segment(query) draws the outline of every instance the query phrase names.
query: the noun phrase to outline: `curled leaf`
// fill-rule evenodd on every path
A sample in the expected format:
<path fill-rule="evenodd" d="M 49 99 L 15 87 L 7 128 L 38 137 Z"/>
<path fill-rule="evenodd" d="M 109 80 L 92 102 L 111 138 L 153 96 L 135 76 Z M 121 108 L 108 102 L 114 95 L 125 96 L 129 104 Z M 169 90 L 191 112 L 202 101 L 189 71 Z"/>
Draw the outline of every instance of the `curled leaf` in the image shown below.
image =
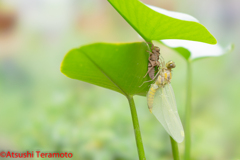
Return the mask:
<path fill-rule="evenodd" d="M 189 59 L 194 60 L 201 58 L 209 57 L 220 56 L 232 50 L 233 49 L 233 45 L 231 44 L 224 48 L 222 47 L 218 44 L 213 45 L 200 42 L 189 41 L 185 40 L 162 40 L 161 42 L 165 45 L 172 49 L 176 51 L 180 54 L 187 60 Z"/>

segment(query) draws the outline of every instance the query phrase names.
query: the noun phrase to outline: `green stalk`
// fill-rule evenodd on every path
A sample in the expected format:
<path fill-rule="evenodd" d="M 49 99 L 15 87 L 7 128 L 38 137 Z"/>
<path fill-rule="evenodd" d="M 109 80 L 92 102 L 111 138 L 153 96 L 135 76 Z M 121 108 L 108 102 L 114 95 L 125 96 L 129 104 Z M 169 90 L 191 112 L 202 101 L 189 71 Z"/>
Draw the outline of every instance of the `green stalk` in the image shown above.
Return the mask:
<path fill-rule="evenodd" d="M 189 59 L 187 62 L 187 87 L 186 100 L 185 117 L 185 160 L 190 160 L 191 158 L 191 124 L 190 126 L 191 118 L 191 103 L 192 87 L 192 75 L 191 62 Z"/>
<path fill-rule="evenodd" d="M 139 158 L 139 160 L 146 160 L 145 153 L 144 154 L 144 149 L 141 136 L 139 124 L 137 115 L 137 111 L 136 110 L 134 101 L 132 96 L 129 96 L 127 97 L 129 102 L 131 113 L 133 124 L 135 136 L 138 152 Z"/>
<path fill-rule="evenodd" d="M 178 143 L 170 136 L 171 144 L 172 148 L 172 152 L 174 160 L 180 160 L 179 155 L 178 147 Z"/>

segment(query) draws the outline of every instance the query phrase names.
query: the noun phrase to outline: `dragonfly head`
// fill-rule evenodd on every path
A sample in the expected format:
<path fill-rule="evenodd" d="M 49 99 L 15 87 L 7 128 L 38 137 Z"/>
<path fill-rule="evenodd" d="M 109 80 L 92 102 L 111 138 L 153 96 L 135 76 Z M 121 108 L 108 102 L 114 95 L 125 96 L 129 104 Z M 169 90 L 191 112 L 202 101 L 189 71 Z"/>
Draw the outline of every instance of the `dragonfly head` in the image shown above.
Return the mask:
<path fill-rule="evenodd" d="M 166 67 L 169 69 L 175 68 L 176 66 L 174 62 L 172 61 L 170 61 L 166 63 Z"/>

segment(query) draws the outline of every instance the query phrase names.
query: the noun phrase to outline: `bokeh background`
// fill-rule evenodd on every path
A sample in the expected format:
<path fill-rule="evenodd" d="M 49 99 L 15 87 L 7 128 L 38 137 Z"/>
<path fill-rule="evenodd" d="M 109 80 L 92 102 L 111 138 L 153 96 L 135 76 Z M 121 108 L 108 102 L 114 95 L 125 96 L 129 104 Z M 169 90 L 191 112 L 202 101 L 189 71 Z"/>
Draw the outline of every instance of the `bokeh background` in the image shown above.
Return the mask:
<path fill-rule="evenodd" d="M 125 97 L 113 91 L 65 77 L 60 71 L 60 64 L 65 54 L 71 49 L 89 43 L 106 41 L 107 42 L 122 42 L 141 41 L 137 34 L 106 0 L 0 0 L 0 151 L 34 151 L 39 150 L 43 152 L 73 152 L 73 160 L 134 160 L 138 159 L 129 106 Z M 240 56 L 239 52 L 240 32 L 240 0 L 171 0 L 167 1 L 161 0 L 142 0 L 143 2 L 166 9 L 190 14 L 200 20 L 217 39 L 222 46 L 226 46 L 231 42 L 235 44 L 235 50 L 231 53 L 218 57 L 199 60 L 193 63 L 192 128 L 192 155 L 194 160 L 240 160 Z M 149 113 L 146 103 L 146 97 L 135 96 L 135 100 L 147 159 L 152 160 L 172 160 L 171 153 L 170 140 L 163 128 L 153 115 Z M 174 71 L 172 85 L 174 89 L 180 115 L 183 119 L 186 96 L 186 63 L 181 56 L 167 48 L 160 47 L 165 60 L 175 60 L 177 67 Z M 184 143 L 179 146 L 181 156 L 184 150 Z"/>

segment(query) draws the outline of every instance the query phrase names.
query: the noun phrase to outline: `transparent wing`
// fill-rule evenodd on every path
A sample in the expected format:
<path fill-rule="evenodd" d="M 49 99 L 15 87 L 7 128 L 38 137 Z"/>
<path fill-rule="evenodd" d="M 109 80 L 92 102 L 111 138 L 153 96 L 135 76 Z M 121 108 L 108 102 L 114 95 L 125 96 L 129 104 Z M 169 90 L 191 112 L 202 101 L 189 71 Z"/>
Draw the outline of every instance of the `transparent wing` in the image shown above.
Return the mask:
<path fill-rule="evenodd" d="M 165 87 L 160 87 L 156 92 L 154 98 L 152 112 L 158 120 L 163 126 L 168 133 L 173 139 L 179 143 L 180 143 L 183 141 L 184 137 L 184 133 L 182 124 L 178 114 L 175 98 L 173 90 L 170 83 L 169 83 L 164 86 Z"/>

